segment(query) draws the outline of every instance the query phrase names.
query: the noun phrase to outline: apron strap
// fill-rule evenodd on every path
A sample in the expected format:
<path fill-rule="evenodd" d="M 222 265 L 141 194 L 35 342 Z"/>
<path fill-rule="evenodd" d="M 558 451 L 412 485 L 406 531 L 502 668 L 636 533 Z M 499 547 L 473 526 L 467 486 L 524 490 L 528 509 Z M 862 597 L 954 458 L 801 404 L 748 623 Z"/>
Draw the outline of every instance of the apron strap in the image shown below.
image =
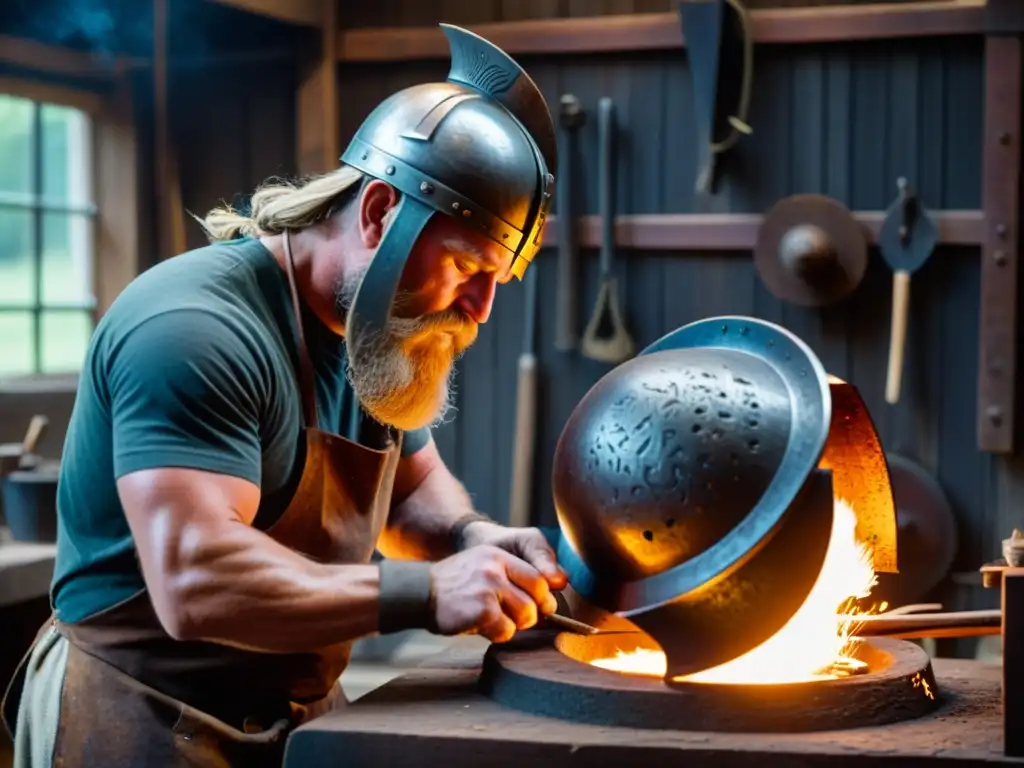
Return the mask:
<path fill-rule="evenodd" d="M 316 399 L 315 374 L 304 336 L 301 308 L 295 277 L 292 251 L 290 245 L 290 231 L 285 229 L 283 239 L 286 257 L 285 261 L 296 324 L 298 331 L 298 352 L 300 371 L 300 390 L 303 403 L 304 426 L 319 429 Z"/>

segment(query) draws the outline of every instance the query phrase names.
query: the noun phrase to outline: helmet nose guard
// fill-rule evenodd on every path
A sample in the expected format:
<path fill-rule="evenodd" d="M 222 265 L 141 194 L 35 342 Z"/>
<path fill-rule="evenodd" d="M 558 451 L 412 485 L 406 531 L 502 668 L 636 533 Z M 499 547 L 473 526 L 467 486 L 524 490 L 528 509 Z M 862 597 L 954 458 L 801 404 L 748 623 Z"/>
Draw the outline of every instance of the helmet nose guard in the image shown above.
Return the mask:
<path fill-rule="evenodd" d="M 521 279 L 540 246 L 545 221 L 551 203 L 557 159 L 554 123 L 543 94 L 526 72 L 504 51 L 480 36 L 454 25 L 440 24 L 450 45 L 451 65 L 446 82 L 416 85 L 395 93 L 379 104 L 360 126 L 340 161 L 393 186 L 403 194 L 394 217 L 356 293 L 346 331 L 349 337 L 367 338 L 384 332 L 405 264 L 425 225 L 436 212 L 444 213 L 480 232 L 512 253 L 510 272 Z"/>

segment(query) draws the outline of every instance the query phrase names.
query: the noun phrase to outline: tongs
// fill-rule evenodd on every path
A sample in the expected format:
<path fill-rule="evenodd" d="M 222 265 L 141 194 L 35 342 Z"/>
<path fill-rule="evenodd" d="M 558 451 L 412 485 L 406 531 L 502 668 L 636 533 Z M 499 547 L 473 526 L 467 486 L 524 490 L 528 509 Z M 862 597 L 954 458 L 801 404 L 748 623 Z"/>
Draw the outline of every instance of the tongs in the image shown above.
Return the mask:
<path fill-rule="evenodd" d="M 844 614 L 839 617 L 851 623 L 851 636 L 860 637 L 890 637 L 908 639 L 998 635 L 1001 630 L 1002 615 L 999 609 L 942 612 L 942 604 L 912 604 L 895 608 L 878 614 Z"/>
<path fill-rule="evenodd" d="M 877 614 L 841 614 L 838 618 L 851 624 L 851 636 L 858 637 L 929 638 L 995 635 L 1000 633 L 1002 615 L 1000 609 L 942 612 L 942 604 L 935 603 L 905 605 Z M 606 630 L 553 612 L 544 617 L 542 621 L 567 631 L 586 636 L 621 634 L 634 634 L 636 630 L 622 629 Z"/>
<path fill-rule="evenodd" d="M 622 629 L 608 630 L 599 628 L 578 620 L 555 613 L 544 616 L 542 621 L 555 626 L 561 629 L 577 634 L 590 636 L 601 635 L 635 634 L 637 630 Z"/>

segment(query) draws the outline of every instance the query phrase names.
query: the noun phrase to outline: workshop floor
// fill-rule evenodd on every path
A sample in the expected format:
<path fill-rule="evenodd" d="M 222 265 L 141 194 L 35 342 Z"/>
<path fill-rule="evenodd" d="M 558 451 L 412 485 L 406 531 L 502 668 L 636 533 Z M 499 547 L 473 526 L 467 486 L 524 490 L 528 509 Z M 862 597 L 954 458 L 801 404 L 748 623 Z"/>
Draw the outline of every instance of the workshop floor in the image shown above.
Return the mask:
<path fill-rule="evenodd" d="M 387 683 L 435 654 L 443 651 L 456 644 L 474 645 L 487 642 L 480 637 L 443 638 L 424 633 L 413 635 L 386 661 L 376 662 L 354 661 L 345 672 L 341 680 L 346 697 L 352 701 Z M 3 728 L 0 726 L 0 768 L 11 768 L 13 760 L 11 745 Z"/>

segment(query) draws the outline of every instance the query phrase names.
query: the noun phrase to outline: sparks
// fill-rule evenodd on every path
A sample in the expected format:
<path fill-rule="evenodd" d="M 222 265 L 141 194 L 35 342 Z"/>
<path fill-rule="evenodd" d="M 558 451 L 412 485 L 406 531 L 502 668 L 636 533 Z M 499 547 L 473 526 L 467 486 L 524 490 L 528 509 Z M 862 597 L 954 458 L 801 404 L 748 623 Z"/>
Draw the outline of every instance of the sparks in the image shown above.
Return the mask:
<path fill-rule="evenodd" d="M 851 506 L 843 500 L 837 499 L 829 544 L 820 574 L 803 604 L 779 632 L 749 652 L 725 664 L 680 679 L 688 682 L 715 683 L 774 684 L 832 679 L 862 672 L 865 664 L 850 656 L 850 639 L 856 624 L 854 601 L 868 597 L 876 583 L 871 548 L 857 540 L 855 533 L 857 518 Z M 666 663 L 664 653 L 644 648 L 590 661 L 592 665 L 622 673 L 661 677 L 665 675 Z"/>

